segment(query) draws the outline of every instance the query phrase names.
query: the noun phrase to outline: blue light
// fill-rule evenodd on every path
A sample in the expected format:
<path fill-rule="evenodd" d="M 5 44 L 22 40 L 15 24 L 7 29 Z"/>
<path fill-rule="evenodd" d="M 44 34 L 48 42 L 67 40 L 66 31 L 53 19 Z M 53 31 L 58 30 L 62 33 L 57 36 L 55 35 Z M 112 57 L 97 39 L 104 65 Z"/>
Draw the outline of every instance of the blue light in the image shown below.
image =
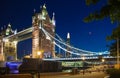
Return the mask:
<path fill-rule="evenodd" d="M 20 72 L 18 70 L 19 66 L 23 63 L 21 62 L 7 62 L 6 65 L 6 67 L 9 67 L 10 71 L 10 73 L 16 74 Z"/>

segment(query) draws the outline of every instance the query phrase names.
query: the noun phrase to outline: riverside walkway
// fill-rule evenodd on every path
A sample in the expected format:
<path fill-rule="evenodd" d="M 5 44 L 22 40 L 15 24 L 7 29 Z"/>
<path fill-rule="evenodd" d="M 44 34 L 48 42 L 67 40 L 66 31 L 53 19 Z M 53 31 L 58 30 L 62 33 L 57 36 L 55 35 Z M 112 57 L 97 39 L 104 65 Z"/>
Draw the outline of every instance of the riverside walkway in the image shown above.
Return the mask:
<path fill-rule="evenodd" d="M 107 73 L 101 72 L 91 72 L 93 73 L 88 73 L 82 74 L 84 73 L 79 73 L 74 75 L 70 73 L 42 73 L 40 74 L 40 78 L 104 78 L 109 75 L 105 74 Z M 33 78 L 31 74 L 9 74 L 7 75 L 1 75 L 0 78 Z M 38 77 L 33 77 L 36 78 Z"/>

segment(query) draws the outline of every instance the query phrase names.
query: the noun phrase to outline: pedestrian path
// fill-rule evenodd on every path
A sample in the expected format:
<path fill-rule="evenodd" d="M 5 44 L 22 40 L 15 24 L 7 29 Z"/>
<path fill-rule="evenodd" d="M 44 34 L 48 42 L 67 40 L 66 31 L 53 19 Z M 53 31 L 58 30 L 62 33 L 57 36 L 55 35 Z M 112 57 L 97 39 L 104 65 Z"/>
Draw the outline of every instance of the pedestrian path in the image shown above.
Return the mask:
<path fill-rule="evenodd" d="M 82 73 L 74 75 L 70 74 L 58 75 L 53 74 L 55 75 L 49 75 L 45 74 L 47 75 L 43 75 L 39 78 L 103 78 L 107 76 L 109 76 L 103 72 L 93 72 L 91 73 L 86 73 L 84 74 Z"/>
<path fill-rule="evenodd" d="M 0 75 L 0 78 L 34 78 L 32 77 L 37 78 L 105 78 L 109 75 L 103 72 L 99 72 L 85 73 L 84 74 L 82 73 L 75 74 L 60 72 L 54 72 L 52 73 L 40 73 L 40 77 L 38 77 L 38 75 L 31 76 L 33 75 L 29 74 L 12 74 Z"/>

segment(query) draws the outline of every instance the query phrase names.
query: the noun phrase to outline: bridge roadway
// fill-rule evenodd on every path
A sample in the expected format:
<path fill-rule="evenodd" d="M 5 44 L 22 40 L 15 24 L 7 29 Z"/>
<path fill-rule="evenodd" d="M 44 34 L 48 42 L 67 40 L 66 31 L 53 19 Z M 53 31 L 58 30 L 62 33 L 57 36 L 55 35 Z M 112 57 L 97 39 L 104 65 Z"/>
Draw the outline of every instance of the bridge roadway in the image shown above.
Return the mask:
<path fill-rule="evenodd" d="M 114 57 L 110 57 L 106 56 L 108 57 L 104 57 L 100 59 L 98 58 L 100 57 L 86 57 L 85 59 L 81 58 L 77 57 L 79 58 L 47 58 L 49 59 L 44 58 L 43 60 L 56 61 L 99 61 L 103 59 L 106 61 L 116 61 L 116 58 Z"/>

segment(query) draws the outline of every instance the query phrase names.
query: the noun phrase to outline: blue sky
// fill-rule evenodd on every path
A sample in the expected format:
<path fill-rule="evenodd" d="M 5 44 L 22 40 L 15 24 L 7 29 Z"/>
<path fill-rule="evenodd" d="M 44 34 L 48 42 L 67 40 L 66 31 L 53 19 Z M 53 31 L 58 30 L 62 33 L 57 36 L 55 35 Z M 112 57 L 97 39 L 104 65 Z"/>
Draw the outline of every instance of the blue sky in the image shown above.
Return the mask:
<path fill-rule="evenodd" d="M 33 10 L 36 9 L 36 12 L 40 12 L 40 6 L 42 6 L 45 2 L 50 17 L 52 17 L 52 13 L 55 12 L 56 26 L 56 33 L 60 35 L 63 39 L 66 39 L 66 36 L 69 31 L 71 35 L 71 44 L 81 49 L 92 51 L 98 51 L 96 52 L 103 51 L 107 50 L 109 49 L 105 46 L 110 43 L 107 41 L 106 40 L 106 36 L 110 35 L 112 31 L 112 29 L 116 27 L 116 25 L 110 23 L 110 19 L 108 18 L 103 19 L 105 20 L 95 21 L 88 23 L 83 22 L 84 17 L 95 10 L 100 9 L 100 6 L 102 6 L 106 4 L 106 0 L 101 0 L 101 2 L 96 5 L 86 6 L 85 1 L 86 0 L 0 0 L 0 27 L 3 27 L 9 23 L 11 23 L 13 29 L 18 29 L 18 31 L 22 30 L 31 26 L 32 24 L 32 20 Z M 23 42 L 20 42 L 18 45 L 18 49 L 19 53 L 22 52 L 24 52 L 24 49 L 27 53 L 31 52 L 31 44 L 31 40 L 27 40 Z M 29 47 L 27 44 L 24 43 L 29 43 L 30 45 Z"/>

